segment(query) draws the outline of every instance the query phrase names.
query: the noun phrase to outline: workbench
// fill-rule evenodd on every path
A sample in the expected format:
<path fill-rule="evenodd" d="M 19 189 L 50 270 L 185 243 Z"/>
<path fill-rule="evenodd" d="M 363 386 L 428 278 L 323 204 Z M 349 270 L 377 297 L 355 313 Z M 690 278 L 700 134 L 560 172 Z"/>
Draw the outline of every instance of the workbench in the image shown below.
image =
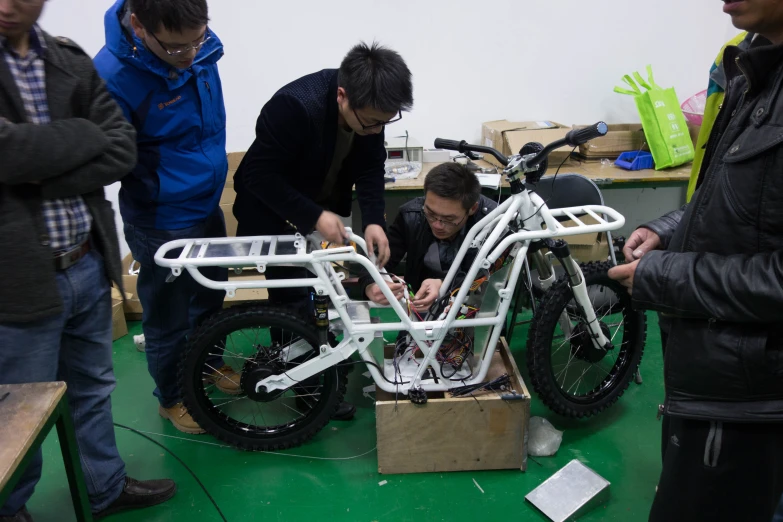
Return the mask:
<path fill-rule="evenodd" d="M 571 158 L 560 167 L 560 172 L 581 174 L 591 179 L 601 188 L 606 205 L 620 212 L 626 219 L 626 224 L 615 233 L 619 236 L 628 236 L 640 225 L 682 206 L 685 202 L 691 168 L 690 164 L 661 171 L 652 170 L 628 171 L 615 167 L 611 162 L 585 161 Z M 421 173 L 415 178 L 385 183 L 386 223 L 391 223 L 396 216 L 398 208 L 409 200 L 423 195 L 423 184 L 426 174 L 438 163 L 423 163 Z M 346 225 L 352 225 L 356 231 L 361 231 L 361 215 L 355 191 L 351 218 L 345 218 Z M 227 183 L 233 193 L 233 175 L 245 152 L 228 153 L 230 171 Z M 494 199 L 509 193 L 508 183 L 503 179 L 499 190 L 485 189 L 483 194 Z M 234 194 L 220 206 L 230 214 Z M 553 162 L 546 175 L 554 175 L 559 164 Z M 476 162 L 479 166 L 492 167 L 489 163 L 480 160 Z"/>
<path fill-rule="evenodd" d="M 584 175 L 603 188 L 615 184 L 622 184 L 623 188 L 640 184 L 659 187 L 665 184 L 687 185 L 691 172 L 691 164 L 661 171 L 651 170 L 629 171 L 616 167 L 612 164 L 603 164 L 599 161 L 581 161 L 574 159 L 570 159 L 560 167 L 560 173 L 574 173 Z M 423 191 L 424 178 L 439 163 L 424 163 L 420 174 L 415 178 L 398 180 L 394 182 L 386 183 L 385 188 L 387 192 L 415 192 L 419 194 Z M 489 163 L 480 160 L 475 163 L 481 167 L 488 168 L 496 168 Z M 547 175 L 554 175 L 557 170 L 558 164 L 548 168 Z M 506 179 L 501 180 L 501 190 L 510 188 Z"/>
<path fill-rule="evenodd" d="M 52 427 L 56 426 L 77 519 L 80 522 L 93 521 L 84 477 L 80 462 L 73 424 L 65 394 L 67 386 L 64 382 L 41 383 L 10 385 L 0 385 L 0 507 L 4 504 Z"/>
<path fill-rule="evenodd" d="M 626 219 L 626 224 L 615 233 L 619 236 L 628 236 L 640 225 L 679 207 L 685 203 L 687 188 L 691 172 L 691 164 L 661 171 L 651 170 L 629 171 L 616 167 L 611 163 L 604 164 L 599 161 L 582 161 L 572 158 L 563 163 L 559 173 L 575 173 L 583 175 L 594 181 L 601 189 L 606 205 L 620 212 Z M 387 222 L 391 223 L 396 216 L 398 208 L 409 200 L 423 195 L 423 183 L 427 174 L 438 163 L 424 163 L 420 174 L 415 178 L 385 183 Z M 497 190 L 484 188 L 483 192 L 485 196 L 494 199 L 510 193 L 508 181 L 501 179 L 500 195 Z M 550 165 L 546 175 L 554 175 L 560 163 Z M 353 215 L 360 216 L 358 204 L 354 200 Z M 477 164 L 482 167 L 495 167 L 480 159 Z M 356 221 L 353 226 L 359 225 Z"/>

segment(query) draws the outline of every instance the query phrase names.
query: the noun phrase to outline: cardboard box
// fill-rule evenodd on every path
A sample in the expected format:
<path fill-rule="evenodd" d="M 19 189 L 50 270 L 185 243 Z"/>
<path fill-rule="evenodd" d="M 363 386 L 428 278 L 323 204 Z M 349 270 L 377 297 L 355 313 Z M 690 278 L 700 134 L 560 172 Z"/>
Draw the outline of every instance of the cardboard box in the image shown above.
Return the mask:
<path fill-rule="evenodd" d="M 230 187 L 227 183 L 221 195 L 220 204 L 220 208 L 223 213 L 227 231 L 227 236 L 232 237 L 236 236 L 236 234 L 238 223 L 233 214 L 233 207 L 236 197 L 236 192 L 233 187 L 233 182 Z"/>
<path fill-rule="evenodd" d="M 124 314 L 123 303 L 121 300 L 117 301 L 113 300 L 112 303 L 112 341 L 116 340 L 128 334 L 127 322 Z"/>
<path fill-rule="evenodd" d="M 501 399 L 497 392 L 477 392 L 467 398 L 435 397 L 430 392 L 427 404 L 417 406 L 401 395 L 396 401 L 394 395 L 380 391 L 376 392 L 376 419 L 378 472 L 385 474 L 459 471 L 470 470 L 509 469 L 525 470 L 527 466 L 527 434 L 530 411 L 530 395 L 520 375 L 505 339 L 501 338 L 486 379 L 490 380 L 507 373 L 511 379 L 511 387 L 524 396 L 523 400 L 508 401 Z"/>
<path fill-rule="evenodd" d="M 228 171 L 236 171 L 238 168 L 243 158 L 244 158 L 245 152 L 232 152 L 227 154 L 228 166 Z"/>
<path fill-rule="evenodd" d="M 227 154 L 228 166 L 228 171 L 225 186 L 233 188 L 234 184 L 234 176 L 243 158 L 244 158 L 245 152 L 232 152 Z"/>
<path fill-rule="evenodd" d="M 226 225 L 227 237 L 235 237 L 237 232 L 238 222 L 233 213 L 233 202 L 226 204 L 220 204 L 220 208 L 223 213 Z"/>
<path fill-rule="evenodd" d="M 130 294 L 126 292 L 126 299 L 123 303 L 123 309 L 126 321 L 141 321 L 142 319 L 143 308 L 137 294 Z"/>
<path fill-rule="evenodd" d="M 586 263 L 592 261 L 606 261 L 609 257 L 609 246 L 606 233 L 588 233 L 562 237 L 568 244 L 572 257 L 581 263 Z M 597 224 L 598 222 L 588 214 L 583 216 L 577 216 L 579 220 L 586 224 Z M 567 227 L 577 226 L 572 220 L 562 221 L 561 224 Z"/>
<path fill-rule="evenodd" d="M 127 323 L 124 314 L 122 296 L 119 290 L 115 288 L 112 288 L 112 337 L 113 341 L 118 339 L 128 334 Z"/>
<path fill-rule="evenodd" d="M 585 158 L 615 158 L 623 152 L 640 150 L 644 147 L 649 151 L 646 141 L 643 129 L 641 124 L 610 124 L 608 133 L 604 136 L 593 140 L 579 147 L 579 153 Z M 585 128 L 585 125 L 574 125 L 573 129 L 578 129 Z"/>
<path fill-rule="evenodd" d="M 268 291 L 263 287 L 258 289 L 241 289 L 237 290 L 235 296 L 230 298 L 227 295 L 224 301 L 224 309 L 238 304 L 254 301 L 262 301 L 268 299 Z M 252 269 L 248 269 L 239 274 L 229 270 L 229 280 L 262 280 L 266 278 L 263 275 Z"/>
<path fill-rule="evenodd" d="M 121 268 L 123 288 L 126 294 L 136 294 L 137 290 L 136 286 L 138 277 L 139 264 L 133 260 L 132 254 L 128 253 L 123 259 Z"/>
<path fill-rule="evenodd" d="M 220 201 L 220 205 L 231 205 L 235 202 L 236 196 L 236 192 L 233 187 L 226 186 L 223 190 Z"/>
<path fill-rule="evenodd" d="M 569 243 L 570 250 L 573 258 L 580 263 L 587 263 L 591 261 L 603 262 L 609 260 L 609 246 L 605 235 L 601 241 L 590 245 L 572 244 Z"/>
<path fill-rule="evenodd" d="M 510 122 L 506 120 L 496 120 L 498 121 L 487 122 L 482 125 L 482 145 L 494 148 L 507 156 L 518 154 L 521 148 L 529 142 L 540 142 L 543 146 L 562 138 L 572 129 L 558 123 L 549 121 L 527 122 Z M 559 163 L 568 158 L 572 148 L 563 147 L 552 152 L 549 157 L 550 165 L 555 162 Z M 499 167 L 499 162 L 491 155 L 485 154 L 483 159 Z"/>
<path fill-rule="evenodd" d="M 123 257 L 121 271 L 123 288 L 126 298 L 122 305 L 124 312 L 126 321 L 141 321 L 142 307 L 137 295 L 137 282 L 138 278 L 139 264 L 133 258 L 130 253 Z"/>

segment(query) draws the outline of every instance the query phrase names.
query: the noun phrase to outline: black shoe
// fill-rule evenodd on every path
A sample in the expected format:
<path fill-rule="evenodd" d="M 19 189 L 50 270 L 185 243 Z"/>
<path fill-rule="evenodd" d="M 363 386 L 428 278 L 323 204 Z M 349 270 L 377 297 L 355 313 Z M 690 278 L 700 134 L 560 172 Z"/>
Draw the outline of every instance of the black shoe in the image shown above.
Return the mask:
<path fill-rule="evenodd" d="M 34 522 L 33 518 L 27 510 L 25 505 L 13 516 L 0 516 L 0 522 Z"/>
<path fill-rule="evenodd" d="M 93 514 L 94 519 L 98 520 L 109 515 L 128 510 L 150 507 L 164 502 L 173 497 L 176 491 L 176 485 L 173 480 L 168 479 L 139 481 L 126 476 L 124 487 L 122 493 L 115 501 L 102 511 Z"/>
<path fill-rule="evenodd" d="M 331 418 L 334 420 L 339 420 L 344 421 L 353 419 L 356 411 L 356 406 L 347 402 L 343 401 L 335 412 Z"/>

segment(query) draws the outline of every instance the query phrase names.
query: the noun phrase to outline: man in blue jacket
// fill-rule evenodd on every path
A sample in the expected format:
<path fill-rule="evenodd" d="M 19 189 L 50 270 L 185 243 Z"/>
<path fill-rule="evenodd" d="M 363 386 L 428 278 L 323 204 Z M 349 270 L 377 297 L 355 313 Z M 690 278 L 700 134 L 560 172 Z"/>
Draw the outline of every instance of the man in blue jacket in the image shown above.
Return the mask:
<path fill-rule="evenodd" d="M 221 307 L 224 293 L 200 287 L 187 273 L 169 282 L 169 271 L 154 264 L 154 254 L 163 243 L 176 239 L 226 236 L 226 228 L 218 203 L 227 175 L 225 110 L 217 63 L 224 53 L 221 42 L 208 26 L 207 0 L 118 0 L 107 12 L 105 18 L 106 44 L 95 59 L 96 67 L 137 132 L 138 164 L 122 181 L 120 204 L 126 238 L 134 258 L 141 266 L 136 290 L 142 305 L 148 367 L 157 387 L 154 393 L 160 402 L 159 413 L 181 431 L 188 433 L 204 433 L 184 408 L 177 381 L 177 368 L 187 335 L 199 319 Z M 222 392 L 232 394 L 239 393 L 239 376 L 219 359 L 210 364 L 216 370 L 210 377 Z M 227 280 L 226 269 L 203 270 L 206 276 L 219 281 Z"/>
<path fill-rule="evenodd" d="M 342 244 L 346 232 L 339 215 L 347 216 L 351 213 L 352 190 L 355 185 L 362 216 L 362 229 L 370 251 L 377 250 L 379 267 L 385 265 L 390 255 L 388 240 L 385 235 L 384 168 L 386 157 L 384 129 L 387 124 L 398 121 L 413 104 L 411 73 L 399 54 L 376 44 L 369 46 L 360 43 L 350 50 L 343 60 L 339 69 L 326 69 L 303 77 L 281 88 L 263 107 L 256 126 L 256 138 L 243 159 L 235 176 L 236 199 L 233 210 L 238 222 L 237 236 L 278 235 L 297 231 L 305 235 L 318 230 L 327 241 Z M 269 290 L 270 301 L 294 307 L 307 314 L 308 292 L 305 288 Z M 307 269 L 291 267 L 266 267 L 267 278 L 290 278 L 309 277 Z M 355 407 L 343 402 L 333 418 L 346 419 L 353 417 Z"/>

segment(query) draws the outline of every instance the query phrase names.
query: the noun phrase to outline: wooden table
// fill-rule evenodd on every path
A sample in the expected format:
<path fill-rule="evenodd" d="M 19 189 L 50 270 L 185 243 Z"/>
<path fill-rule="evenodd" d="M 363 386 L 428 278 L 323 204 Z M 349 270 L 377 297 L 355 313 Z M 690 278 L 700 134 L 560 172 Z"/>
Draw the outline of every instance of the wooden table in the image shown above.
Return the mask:
<path fill-rule="evenodd" d="M 39 448 L 54 425 L 56 426 L 78 522 L 93 521 L 84 477 L 80 462 L 73 424 L 65 394 L 67 385 L 63 382 L 11 385 L 0 385 L 0 507 L 4 504 Z"/>
<path fill-rule="evenodd" d="M 621 184 L 643 184 L 682 183 L 687 184 L 690 178 L 691 170 L 691 164 L 662 171 L 649 170 L 629 171 L 616 167 L 612 164 L 606 165 L 596 161 L 585 162 L 570 158 L 560 169 L 561 173 L 575 173 L 583 175 L 589 178 L 599 185 Z M 385 184 L 385 190 L 391 192 L 413 191 L 422 192 L 425 176 L 438 163 L 424 163 L 421 173 L 415 178 L 396 181 Z M 493 167 L 495 166 L 481 160 L 476 162 L 480 167 Z M 554 175 L 559 164 L 549 168 L 546 175 Z M 503 178 L 501 184 L 501 189 L 508 189 L 510 184 Z"/>

